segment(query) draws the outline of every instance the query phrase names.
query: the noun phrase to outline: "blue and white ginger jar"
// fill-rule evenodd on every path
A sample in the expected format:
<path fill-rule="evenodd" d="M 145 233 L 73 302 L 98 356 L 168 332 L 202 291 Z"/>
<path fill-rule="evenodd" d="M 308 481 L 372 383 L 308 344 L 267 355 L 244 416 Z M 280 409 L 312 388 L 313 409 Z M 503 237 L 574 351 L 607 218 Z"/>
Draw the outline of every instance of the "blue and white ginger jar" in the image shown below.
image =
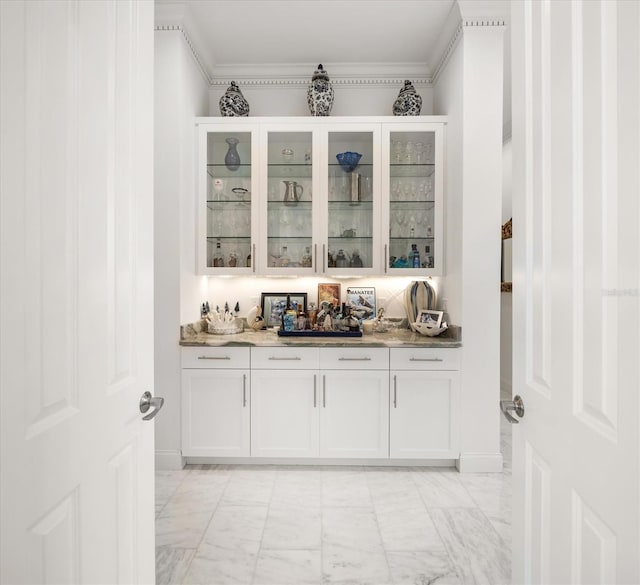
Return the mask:
<path fill-rule="evenodd" d="M 395 101 L 393 105 L 393 115 L 398 116 L 416 116 L 420 114 L 422 105 L 422 97 L 417 93 L 410 80 L 405 80 L 404 85 Z"/>
<path fill-rule="evenodd" d="M 232 81 L 230 85 L 219 101 L 219 105 L 221 116 L 226 117 L 245 117 L 249 115 L 250 108 L 248 103 L 235 81 Z"/>
<path fill-rule="evenodd" d="M 319 64 L 317 69 L 312 76 L 312 80 L 308 88 L 307 95 L 307 100 L 310 112 L 312 116 L 329 116 L 331 111 L 334 99 L 334 91 L 327 73 L 323 68 L 322 64 Z"/>

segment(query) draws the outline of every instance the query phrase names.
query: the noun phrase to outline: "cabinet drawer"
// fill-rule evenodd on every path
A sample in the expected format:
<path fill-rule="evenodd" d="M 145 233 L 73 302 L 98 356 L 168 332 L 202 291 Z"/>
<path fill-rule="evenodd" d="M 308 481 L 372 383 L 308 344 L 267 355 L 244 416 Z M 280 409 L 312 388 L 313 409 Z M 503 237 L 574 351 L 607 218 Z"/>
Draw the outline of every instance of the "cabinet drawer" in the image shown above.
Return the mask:
<path fill-rule="evenodd" d="M 302 348 L 290 347 L 260 347 L 251 349 L 251 367 L 254 369 L 277 369 L 281 370 L 298 369 L 318 369 L 319 365 L 319 349 L 306 347 Z"/>
<path fill-rule="evenodd" d="M 387 370 L 389 367 L 389 349 L 385 348 L 378 348 L 365 347 L 361 348 L 324 348 L 320 349 L 320 365 L 321 369 L 341 370 L 353 370 L 357 369 L 376 370 Z"/>
<path fill-rule="evenodd" d="M 213 369 L 248 369 L 250 366 L 250 347 L 182 347 L 182 368 Z"/>
<path fill-rule="evenodd" d="M 390 348 L 390 362 L 392 370 L 458 370 L 460 367 L 460 353 L 459 349 L 437 348 Z"/>

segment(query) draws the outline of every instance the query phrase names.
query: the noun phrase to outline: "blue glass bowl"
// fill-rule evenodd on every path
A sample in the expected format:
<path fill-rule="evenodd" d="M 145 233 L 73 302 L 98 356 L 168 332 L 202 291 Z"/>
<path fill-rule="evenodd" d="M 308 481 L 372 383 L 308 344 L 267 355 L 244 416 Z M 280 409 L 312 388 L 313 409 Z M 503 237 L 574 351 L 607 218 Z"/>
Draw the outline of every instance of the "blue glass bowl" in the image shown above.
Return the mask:
<path fill-rule="evenodd" d="M 345 152 L 335 155 L 340 165 L 345 172 L 350 172 L 354 171 L 363 155 L 356 152 Z"/>

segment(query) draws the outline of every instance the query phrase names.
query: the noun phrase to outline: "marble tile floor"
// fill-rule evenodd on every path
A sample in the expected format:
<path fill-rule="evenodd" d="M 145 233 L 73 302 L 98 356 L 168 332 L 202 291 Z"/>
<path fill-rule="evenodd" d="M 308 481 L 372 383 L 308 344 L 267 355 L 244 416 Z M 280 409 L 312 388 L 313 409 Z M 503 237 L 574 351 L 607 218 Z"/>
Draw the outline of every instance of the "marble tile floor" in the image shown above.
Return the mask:
<path fill-rule="evenodd" d="M 508 584 L 510 580 L 510 541 L 511 495 L 510 428 L 505 424 L 501 443 L 505 453 L 505 469 L 503 474 L 461 474 L 450 468 L 269 466 L 193 465 L 176 472 L 158 471 L 156 494 L 156 555 L 158 584 L 241 585 L 347 585 Z"/>

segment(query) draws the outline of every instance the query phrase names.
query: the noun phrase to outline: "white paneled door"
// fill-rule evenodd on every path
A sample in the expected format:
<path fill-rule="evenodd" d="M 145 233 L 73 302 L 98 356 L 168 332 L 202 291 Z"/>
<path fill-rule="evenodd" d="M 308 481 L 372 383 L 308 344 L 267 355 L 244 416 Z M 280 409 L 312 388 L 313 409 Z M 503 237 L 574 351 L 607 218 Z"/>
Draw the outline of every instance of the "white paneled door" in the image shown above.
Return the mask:
<path fill-rule="evenodd" d="M 513 90 L 514 232 L 514 392 L 523 398 L 525 414 L 513 428 L 513 583 L 640 583 L 640 500 L 639 309 L 640 91 L 640 3 L 633 1 L 596 0 L 585 1 L 527 0 L 512 3 Z"/>
<path fill-rule="evenodd" d="M 138 405 L 142 394 L 153 389 L 152 143 L 153 139 L 153 2 L 131 0 L 75 1 L 26 1 L 0 2 L 1 130 L 0 134 L 1 176 L 1 497 L 0 579 L 1 583 L 154 583 L 154 543 L 153 422 L 142 422 Z"/>

